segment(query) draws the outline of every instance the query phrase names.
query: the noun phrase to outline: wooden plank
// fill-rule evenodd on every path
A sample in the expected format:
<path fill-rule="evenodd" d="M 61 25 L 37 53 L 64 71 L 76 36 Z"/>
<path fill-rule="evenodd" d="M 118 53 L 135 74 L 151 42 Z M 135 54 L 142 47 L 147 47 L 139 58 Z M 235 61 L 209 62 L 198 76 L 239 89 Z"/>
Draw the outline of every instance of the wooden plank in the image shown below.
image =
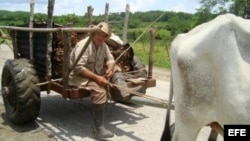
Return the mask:
<path fill-rule="evenodd" d="M 33 28 L 34 13 L 34 8 L 35 0 L 31 0 L 30 3 L 30 17 L 29 21 L 30 19 L 29 23 L 29 27 L 32 28 Z M 30 60 L 33 61 L 33 49 L 34 51 L 33 44 L 33 32 L 30 32 L 29 35 L 29 40 L 30 54 Z"/>

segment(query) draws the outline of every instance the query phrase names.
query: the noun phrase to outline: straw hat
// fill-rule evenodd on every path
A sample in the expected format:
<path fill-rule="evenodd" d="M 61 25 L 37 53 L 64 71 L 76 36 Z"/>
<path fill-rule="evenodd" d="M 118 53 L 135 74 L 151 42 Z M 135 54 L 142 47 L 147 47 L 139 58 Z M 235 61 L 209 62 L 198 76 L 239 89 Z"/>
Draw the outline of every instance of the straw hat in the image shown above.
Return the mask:
<path fill-rule="evenodd" d="M 110 36 L 111 34 L 109 30 L 109 28 L 108 23 L 104 22 L 101 22 L 96 26 L 100 28 L 100 30 Z"/>

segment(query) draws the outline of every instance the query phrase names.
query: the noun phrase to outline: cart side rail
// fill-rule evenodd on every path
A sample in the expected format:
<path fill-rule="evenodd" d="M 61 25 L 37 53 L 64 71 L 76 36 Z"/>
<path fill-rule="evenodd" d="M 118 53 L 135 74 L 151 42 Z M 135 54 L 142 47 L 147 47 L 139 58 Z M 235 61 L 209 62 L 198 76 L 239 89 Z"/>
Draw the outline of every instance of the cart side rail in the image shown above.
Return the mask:
<path fill-rule="evenodd" d="M 91 27 L 93 28 L 83 27 L 79 28 L 75 27 L 71 27 L 55 28 L 33 28 L 25 27 L 9 26 L 0 26 L 0 29 L 14 30 L 19 31 L 34 32 L 61 32 L 59 31 L 64 32 L 90 32 L 90 33 L 98 31 L 100 29 L 97 27 Z"/>

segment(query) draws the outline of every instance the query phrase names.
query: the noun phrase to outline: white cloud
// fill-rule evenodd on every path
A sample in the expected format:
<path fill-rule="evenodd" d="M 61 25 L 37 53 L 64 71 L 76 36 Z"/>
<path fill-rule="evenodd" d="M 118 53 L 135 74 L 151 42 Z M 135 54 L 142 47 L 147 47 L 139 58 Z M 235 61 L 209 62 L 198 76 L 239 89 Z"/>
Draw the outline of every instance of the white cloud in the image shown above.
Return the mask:
<path fill-rule="evenodd" d="M 54 12 L 57 13 L 69 14 L 73 14 L 74 13 L 80 15 L 78 14 L 83 15 L 86 10 L 87 9 L 83 9 L 83 0 L 72 0 L 62 1 L 64 2 L 57 0 L 55 4 Z"/>
<path fill-rule="evenodd" d="M 108 0 L 104 1 L 100 0 L 55 0 L 54 16 L 55 15 L 62 15 L 69 14 L 84 15 L 87 11 L 87 6 L 91 5 L 94 9 L 94 15 L 104 14 L 105 4 L 109 2 L 109 11 L 112 12 L 124 12 L 126 7 L 126 3 L 130 5 L 130 11 L 132 12 L 139 11 L 162 10 L 171 11 L 169 10 L 176 11 L 181 11 L 194 13 L 196 8 L 199 3 L 199 0 Z M 30 9 L 30 0 L 1 0 L 0 10 L 21 11 L 29 11 Z M 38 13 L 47 13 L 47 6 L 48 0 L 35 0 L 35 12 Z"/>
<path fill-rule="evenodd" d="M 170 11 L 181 12 L 195 13 L 196 12 L 196 8 L 200 7 L 199 0 L 184 0 L 180 1 L 175 1 L 168 5 L 167 4 L 164 10 Z"/>
<path fill-rule="evenodd" d="M 109 1 L 111 8 L 110 12 L 111 11 L 114 12 L 118 12 L 125 11 L 126 5 L 129 4 L 130 8 L 131 13 L 132 12 L 139 11 L 147 11 L 151 8 L 153 4 L 157 2 L 157 0 L 110 0 L 110 3 Z"/>
<path fill-rule="evenodd" d="M 187 10 L 184 4 L 179 4 L 177 5 L 170 10 L 178 12 L 183 11 L 187 11 Z"/>
<path fill-rule="evenodd" d="M 132 12 L 137 11 L 144 11 L 152 6 L 156 1 L 154 0 L 137 0 L 133 3 L 129 3 L 131 4 L 131 10 Z"/>

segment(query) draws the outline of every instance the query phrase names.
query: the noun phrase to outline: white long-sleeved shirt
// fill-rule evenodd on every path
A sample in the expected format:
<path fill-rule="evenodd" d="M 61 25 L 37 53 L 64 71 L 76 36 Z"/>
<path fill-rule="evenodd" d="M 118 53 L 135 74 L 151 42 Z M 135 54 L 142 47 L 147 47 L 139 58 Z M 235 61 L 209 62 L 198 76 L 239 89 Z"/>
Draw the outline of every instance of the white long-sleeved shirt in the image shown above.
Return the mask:
<path fill-rule="evenodd" d="M 95 47 L 92 40 L 87 48 L 84 53 L 81 57 L 79 61 L 76 66 L 70 74 L 69 77 L 69 85 L 72 86 L 80 87 L 82 86 L 86 86 L 88 79 L 81 76 L 80 75 L 81 72 L 85 69 L 87 69 L 99 75 L 104 75 L 105 73 L 105 68 L 108 64 L 113 63 L 115 62 L 113 56 L 110 51 L 108 47 L 105 43 L 101 44 L 98 48 L 95 48 Z M 70 66 L 71 68 L 83 48 L 87 41 L 89 37 L 86 37 L 86 38 L 77 43 L 75 47 L 72 51 L 70 55 Z"/>

